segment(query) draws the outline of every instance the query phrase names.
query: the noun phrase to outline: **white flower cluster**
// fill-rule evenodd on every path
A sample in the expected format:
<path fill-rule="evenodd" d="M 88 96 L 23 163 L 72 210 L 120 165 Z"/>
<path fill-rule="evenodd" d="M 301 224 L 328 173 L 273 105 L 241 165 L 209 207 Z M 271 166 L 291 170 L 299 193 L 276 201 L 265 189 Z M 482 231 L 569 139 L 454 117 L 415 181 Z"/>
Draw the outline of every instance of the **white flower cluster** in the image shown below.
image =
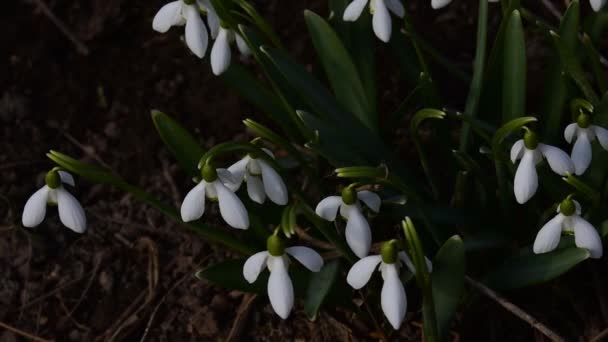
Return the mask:
<path fill-rule="evenodd" d="M 173 26 L 185 26 L 185 42 L 194 55 L 202 59 L 206 53 L 209 41 L 209 34 L 204 22 L 201 17 L 201 12 L 206 13 L 207 21 L 209 28 L 211 38 L 215 40 L 211 52 L 211 62 L 212 70 L 215 75 L 219 75 L 226 71 L 230 65 L 231 59 L 231 50 L 230 46 L 231 42 L 236 41 L 237 49 L 244 55 L 249 55 L 250 51 L 247 44 L 239 34 L 228 28 L 222 26 L 220 18 L 209 0 L 177 0 L 164 5 L 157 13 L 154 18 L 152 26 L 154 30 L 161 33 L 165 33 Z"/>

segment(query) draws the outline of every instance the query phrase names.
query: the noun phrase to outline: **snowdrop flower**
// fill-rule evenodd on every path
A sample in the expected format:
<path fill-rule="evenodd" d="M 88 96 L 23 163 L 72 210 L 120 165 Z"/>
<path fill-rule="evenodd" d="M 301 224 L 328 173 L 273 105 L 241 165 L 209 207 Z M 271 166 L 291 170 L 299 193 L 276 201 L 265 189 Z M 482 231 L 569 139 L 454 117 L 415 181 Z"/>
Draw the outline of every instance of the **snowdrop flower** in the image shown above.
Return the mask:
<path fill-rule="evenodd" d="M 165 33 L 173 26 L 181 26 L 185 25 L 185 41 L 190 50 L 199 58 L 203 58 L 206 52 L 208 45 L 208 33 L 204 23 L 200 16 L 199 7 L 207 11 L 208 15 L 208 20 L 210 25 L 216 21 L 219 23 L 219 19 L 217 19 L 217 15 L 211 6 L 208 0 L 204 1 L 184 0 L 176 0 L 165 5 L 158 11 L 153 20 L 152 26 L 154 30 L 161 33 Z"/>
<path fill-rule="evenodd" d="M 524 127 L 525 131 L 524 138 L 517 141 L 512 147 L 510 153 L 511 159 L 514 164 L 516 160 L 521 159 L 515 175 L 514 184 L 514 192 L 517 202 L 521 204 L 526 203 L 535 193 L 538 187 L 538 178 L 536 170 L 536 166 L 545 157 L 551 169 L 556 173 L 563 176 L 574 171 L 574 166 L 568 155 L 560 149 L 549 145 L 543 144 L 538 142 L 538 138 L 535 133 Z"/>
<path fill-rule="evenodd" d="M 389 10 L 395 15 L 402 19 L 405 13 L 404 8 L 400 0 L 369 0 L 369 10 L 373 17 L 372 22 L 374 32 L 377 37 L 384 42 L 388 42 L 390 40 L 392 28 L 392 24 Z M 343 15 L 343 20 L 352 22 L 357 20 L 360 16 L 367 4 L 368 0 L 353 0 L 346 8 Z"/>
<path fill-rule="evenodd" d="M 592 155 L 591 143 L 596 137 L 601 147 L 608 151 L 608 130 L 590 123 L 590 115 L 583 113 L 579 115 L 576 123 L 573 123 L 567 126 L 564 132 L 564 137 L 568 143 L 572 143 L 572 140 L 575 139 L 574 147 L 571 153 L 571 158 L 575 168 L 576 175 L 582 175 L 587 169 L 591 163 Z"/>
<path fill-rule="evenodd" d="M 181 207 L 181 217 L 184 222 L 189 222 L 199 219 L 203 215 L 205 208 L 205 198 L 219 202 L 220 214 L 227 224 L 234 228 L 241 229 L 247 229 L 249 226 L 249 218 L 246 208 L 240 200 L 228 187 L 235 182 L 231 173 L 225 169 L 216 169 L 209 163 L 205 163 L 202 169 L 202 179 L 186 196 Z"/>
<path fill-rule="evenodd" d="M 211 64 L 213 73 L 217 76 L 220 75 L 227 70 L 231 62 L 231 53 L 230 44 L 234 41 L 236 41 L 237 48 L 242 55 L 247 56 L 251 53 L 247 44 L 240 35 L 231 29 L 219 26 L 218 33 L 211 51 Z"/>
<path fill-rule="evenodd" d="M 405 316 L 407 308 L 407 299 L 404 287 L 399 277 L 399 270 L 402 262 L 412 273 L 416 273 L 412 262 L 407 254 L 402 251 L 397 253 L 397 240 L 391 240 L 383 244 L 381 250 L 381 255 L 372 255 L 361 259 L 352 266 L 347 275 L 347 283 L 356 290 L 360 289 L 368 283 L 373 273 L 377 268 L 381 273 L 384 281 L 381 293 L 381 307 L 386 317 L 395 330 L 399 328 Z M 431 268 L 430 261 L 426 260 L 427 266 L 430 272 Z"/>
<path fill-rule="evenodd" d="M 342 192 L 342 196 L 331 196 L 324 199 L 318 204 L 315 210 L 317 215 L 326 220 L 331 221 L 335 221 L 339 209 L 341 215 L 347 222 L 345 233 L 346 241 L 353 252 L 360 258 L 367 256 L 371 248 L 372 238 L 369 224 L 363 214 L 359 201 L 361 201 L 374 212 L 379 212 L 381 201 L 380 197 L 376 194 L 370 191 L 361 191 L 357 192 L 351 187 L 346 187 Z"/>
<path fill-rule="evenodd" d="M 575 245 L 580 248 L 585 248 L 590 252 L 591 258 L 601 258 L 603 253 L 603 248 L 601 239 L 597 231 L 590 223 L 580 216 L 581 212 L 581 205 L 569 196 L 557 207 L 557 215 L 546 223 L 538 233 L 533 246 L 533 251 L 537 254 L 550 252 L 558 247 L 562 232 L 574 234 L 575 240 Z"/>
<path fill-rule="evenodd" d="M 25 205 L 22 216 L 22 223 L 24 227 L 32 228 L 38 226 L 43 220 L 45 216 L 47 204 L 58 206 L 59 217 L 62 223 L 68 228 L 78 233 L 83 233 L 86 229 L 86 217 L 83 209 L 78 200 L 65 189 L 62 184 L 63 183 L 73 186 L 75 185 L 72 175 L 65 171 L 55 168 L 48 172 L 45 178 L 46 185 L 41 188 L 32 195 L 28 200 Z"/>
<path fill-rule="evenodd" d="M 265 203 L 266 195 L 273 202 L 279 205 L 283 205 L 287 204 L 288 200 L 287 188 L 281 177 L 274 168 L 269 165 L 264 159 L 256 157 L 252 155 L 248 155 L 228 168 L 234 177 L 235 183 L 229 186 L 231 190 L 236 192 L 240 187 L 244 180 L 247 184 L 247 191 L 250 198 L 255 202 L 261 204 Z M 266 149 L 262 150 L 273 158 L 272 152 Z"/>
<path fill-rule="evenodd" d="M 431 0 L 431 7 L 434 9 L 439 9 L 448 5 L 453 0 Z M 488 2 L 492 2 L 495 3 L 501 1 L 499 0 L 488 0 Z"/>
<path fill-rule="evenodd" d="M 265 267 L 270 271 L 270 275 L 267 286 L 267 290 L 271 305 L 276 314 L 285 320 L 289 315 L 294 303 L 294 292 L 292 283 L 288 273 L 289 263 L 290 261 L 287 254 L 289 254 L 312 272 L 319 272 L 323 265 L 323 259 L 318 253 L 308 247 L 298 246 L 285 248 L 283 240 L 275 233 L 267 239 L 267 251 L 258 252 L 247 259 L 243 268 L 243 276 L 250 283 L 255 282 L 262 271 Z"/>
<path fill-rule="evenodd" d="M 596 12 L 600 11 L 604 5 L 608 2 L 608 0 L 590 0 L 590 4 L 593 10 Z"/>

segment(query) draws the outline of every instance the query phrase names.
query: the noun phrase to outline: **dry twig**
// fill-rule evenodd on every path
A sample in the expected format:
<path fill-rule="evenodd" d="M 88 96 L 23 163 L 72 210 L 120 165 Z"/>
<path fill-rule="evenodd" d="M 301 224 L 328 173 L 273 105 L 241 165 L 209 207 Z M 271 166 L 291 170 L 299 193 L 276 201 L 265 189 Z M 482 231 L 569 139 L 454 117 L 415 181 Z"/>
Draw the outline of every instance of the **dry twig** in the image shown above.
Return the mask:
<path fill-rule="evenodd" d="M 19 335 L 27 338 L 37 342 L 50 342 L 54 340 L 49 340 L 41 338 L 21 330 L 8 325 L 2 322 L 0 322 L 0 327 Z"/>

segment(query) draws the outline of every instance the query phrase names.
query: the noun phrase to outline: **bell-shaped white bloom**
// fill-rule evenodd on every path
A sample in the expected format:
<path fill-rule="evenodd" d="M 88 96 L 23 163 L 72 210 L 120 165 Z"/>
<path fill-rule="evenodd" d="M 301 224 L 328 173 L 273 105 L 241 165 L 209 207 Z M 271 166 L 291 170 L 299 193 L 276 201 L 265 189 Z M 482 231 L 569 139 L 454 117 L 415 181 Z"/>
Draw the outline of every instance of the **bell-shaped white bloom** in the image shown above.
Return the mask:
<path fill-rule="evenodd" d="M 190 50 L 199 58 L 203 58 L 207 50 L 209 37 L 204 23 L 200 15 L 199 7 L 207 11 L 210 24 L 213 20 L 217 20 L 217 15 L 212 7 L 204 5 L 208 0 L 189 3 L 183 0 L 176 0 L 165 5 L 158 11 L 153 20 L 152 26 L 154 30 L 161 33 L 165 33 L 173 26 L 181 26 L 185 24 L 185 41 Z"/>
<path fill-rule="evenodd" d="M 189 222 L 199 219 L 203 215 L 205 208 L 205 199 L 207 198 L 213 201 L 219 201 L 220 214 L 227 224 L 234 228 L 241 229 L 247 229 L 249 226 L 249 219 L 247 211 L 240 199 L 228 188 L 235 182 L 232 175 L 227 169 L 217 169 L 215 175 L 202 180 L 186 195 L 181 207 L 181 217 L 184 222 Z"/>
<path fill-rule="evenodd" d="M 392 28 L 392 23 L 389 11 L 400 18 L 403 18 L 405 13 L 404 8 L 400 0 L 369 0 L 369 9 L 372 14 L 372 24 L 375 35 L 384 42 L 388 42 L 390 40 Z M 368 0 L 353 0 L 346 8 L 343 14 L 343 21 L 356 21 L 360 16 L 368 3 Z"/>
<path fill-rule="evenodd" d="M 47 204 L 56 204 L 58 207 L 59 217 L 62 223 L 68 228 L 78 233 L 83 233 L 86 229 L 86 218 L 84 210 L 76 198 L 72 195 L 63 187 L 62 183 L 68 184 L 74 186 L 74 179 L 68 172 L 51 170 L 46 176 L 47 184 L 34 193 L 28 200 L 25 205 L 22 215 L 22 223 L 24 227 L 32 228 L 37 226 L 42 222 L 45 217 Z"/>
<path fill-rule="evenodd" d="M 225 28 L 220 26 L 218 30 L 218 34 L 213 45 L 211 52 L 211 64 L 213 73 L 217 76 L 220 75 L 227 70 L 231 62 L 231 51 L 230 44 L 234 41 L 236 41 L 237 48 L 242 55 L 247 56 L 251 53 L 247 44 L 239 34 L 228 28 Z"/>
<path fill-rule="evenodd" d="M 517 202 L 521 204 L 526 203 L 535 193 L 538 187 L 538 178 L 536 170 L 536 165 L 541 162 L 544 157 L 553 171 L 558 174 L 564 176 L 568 173 L 574 172 L 574 166 L 568 155 L 560 149 L 553 146 L 540 143 L 536 143 L 530 144 L 535 148 L 528 148 L 523 139 L 519 139 L 511 148 L 511 160 L 514 164 L 518 159 L 521 159 L 515 175 L 514 184 L 514 192 Z"/>
<path fill-rule="evenodd" d="M 367 256 L 371 248 L 372 240 L 372 236 L 370 226 L 363 213 L 361 208 L 360 201 L 364 203 L 374 212 L 379 212 L 381 201 L 380 197 L 373 192 L 367 190 L 356 192 L 350 188 L 345 188 L 342 196 L 331 196 L 324 199 L 318 204 L 315 210 L 317 215 L 326 220 L 331 221 L 335 221 L 338 211 L 347 222 L 345 230 L 345 235 L 347 243 L 353 252 L 360 258 Z M 353 194 L 346 196 L 347 191 Z M 349 197 L 353 197 L 349 200 L 344 199 Z"/>
<path fill-rule="evenodd" d="M 571 154 L 572 163 L 573 161 L 576 175 L 581 175 L 586 171 L 590 164 L 592 159 L 592 153 L 591 142 L 597 139 L 602 148 L 608 151 L 608 130 L 598 126 L 585 124 L 586 127 L 581 127 L 579 123 L 572 123 L 565 128 L 564 135 L 565 138 L 568 143 L 572 143 L 574 138 L 575 142 Z"/>
<path fill-rule="evenodd" d="M 248 155 L 228 168 L 234 177 L 235 183 L 229 186 L 232 191 L 237 191 L 244 180 L 247 185 L 247 191 L 250 198 L 255 202 L 261 204 L 265 203 L 266 195 L 273 202 L 279 205 L 285 205 L 288 201 L 288 195 L 287 188 L 281 177 L 275 169 L 269 165 L 266 161 L 261 158 L 254 158 Z M 266 149 L 262 149 L 269 155 L 274 158 L 272 152 Z"/>
<path fill-rule="evenodd" d="M 561 238 L 562 232 L 573 233 L 575 240 L 575 245 L 580 248 L 585 248 L 590 252 L 591 258 L 601 258 L 603 254 L 603 248 L 601 239 L 596 229 L 590 223 L 580 216 L 581 212 L 580 204 L 576 201 L 567 199 L 556 209 L 558 214 L 543 226 L 538 233 L 533 246 L 534 253 L 538 254 L 550 252 L 557 248 Z M 566 204 L 566 200 L 572 202 Z"/>
<path fill-rule="evenodd" d="M 596 12 L 600 11 L 604 5 L 608 2 L 608 0 L 590 0 L 590 4 L 593 10 Z"/>
<path fill-rule="evenodd" d="M 279 247 L 274 249 L 269 242 L 268 251 L 259 252 L 248 258 L 243 267 L 243 277 L 250 283 L 255 282 L 262 271 L 266 266 L 270 272 L 267 287 L 268 296 L 273 309 L 282 319 L 286 319 L 289 315 L 293 307 L 294 301 L 294 292 L 292 283 L 288 273 L 289 263 L 290 261 L 288 255 L 290 255 L 312 272 L 319 272 L 323 265 L 323 259 L 319 254 L 310 248 L 301 246 L 288 247 L 288 248 Z"/>
<path fill-rule="evenodd" d="M 347 277 L 347 283 L 356 290 L 360 289 L 368 283 L 374 271 L 378 269 L 381 273 L 384 281 L 381 293 L 381 307 L 386 317 L 394 329 L 398 329 L 402 323 L 407 310 L 407 299 L 404 287 L 399 277 L 399 270 L 402 263 L 415 275 L 415 269 L 409 257 L 404 251 L 397 253 L 397 257 L 389 258 L 394 260 L 387 260 L 383 255 L 375 255 L 364 257 L 354 264 L 349 271 Z M 426 259 L 427 266 L 430 272 L 432 268 L 429 260 Z"/>

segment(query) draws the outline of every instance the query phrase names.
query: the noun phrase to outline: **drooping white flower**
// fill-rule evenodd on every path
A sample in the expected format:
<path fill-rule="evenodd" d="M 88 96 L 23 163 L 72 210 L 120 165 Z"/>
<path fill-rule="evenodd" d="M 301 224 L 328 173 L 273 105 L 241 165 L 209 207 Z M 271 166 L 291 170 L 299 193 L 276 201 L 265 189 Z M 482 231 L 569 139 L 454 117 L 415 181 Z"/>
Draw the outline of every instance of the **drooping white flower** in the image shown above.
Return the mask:
<path fill-rule="evenodd" d="M 602 8 L 608 1 L 608 0 L 590 0 L 590 4 L 592 8 L 595 12 L 599 12 Z"/>
<path fill-rule="evenodd" d="M 399 277 L 399 271 L 402 262 L 411 272 L 415 274 L 415 269 L 412 262 L 407 254 L 402 251 L 397 253 L 395 246 L 384 247 L 393 242 L 389 241 L 384 244 L 382 250 L 382 255 L 373 255 L 362 258 L 352 266 L 347 275 L 347 283 L 356 290 L 360 289 L 368 283 L 374 271 L 378 269 L 381 273 L 384 281 L 381 293 L 381 307 L 386 317 L 395 330 L 399 329 L 407 310 L 407 299 L 404 287 Z M 427 267 L 430 271 L 432 267 L 429 260 L 426 259 Z"/>
<path fill-rule="evenodd" d="M 296 246 L 285 248 L 281 239 L 277 235 L 273 235 L 268 239 L 267 246 L 267 251 L 258 252 L 247 259 L 243 268 L 243 277 L 250 283 L 255 282 L 262 271 L 266 266 L 270 272 L 270 276 L 268 280 L 267 290 L 271 305 L 276 314 L 285 319 L 289 316 L 294 303 L 294 293 L 293 286 L 288 271 L 290 261 L 288 255 L 290 255 L 312 272 L 319 272 L 323 265 L 323 259 L 318 253 L 310 248 L 301 246 Z"/>
<path fill-rule="evenodd" d="M 32 228 L 37 226 L 42 222 L 45 217 L 47 204 L 57 205 L 60 219 L 63 224 L 68 228 L 78 233 L 83 233 L 86 229 L 86 218 L 84 210 L 76 198 L 72 195 L 63 187 L 62 183 L 68 184 L 74 186 L 75 184 L 72 175 L 65 171 L 53 169 L 47 173 L 45 180 L 46 184 L 32 195 L 25 204 L 22 215 L 22 223 L 24 227 Z"/>
<path fill-rule="evenodd" d="M 228 168 L 234 177 L 235 183 L 229 186 L 232 191 L 237 191 L 244 180 L 247 185 L 247 191 L 250 198 L 255 202 L 261 204 L 265 203 L 266 195 L 273 202 L 279 205 L 285 205 L 288 201 L 288 195 L 287 188 L 281 177 L 275 169 L 269 165 L 266 161 L 261 158 L 255 158 L 248 155 Z M 269 155 L 274 158 L 272 152 L 266 149 L 262 149 Z"/>
<path fill-rule="evenodd" d="M 165 33 L 173 26 L 181 26 L 185 25 L 185 41 L 190 50 L 199 58 L 203 58 L 207 50 L 209 37 L 204 23 L 200 15 L 199 8 L 206 10 L 210 27 L 217 21 L 219 25 L 219 20 L 215 11 L 210 5 L 208 0 L 199 1 L 187 0 L 176 0 L 165 5 L 158 11 L 153 20 L 152 26 L 154 30 L 161 33 Z"/>
<path fill-rule="evenodd" d="M 368 222 L 363 214 L 360 202 L 361 201 L 374 212 L 379 212 L 381 201 L 380 197 L 375 193 L 366 190 L 357 192 L 349 186 L 343 190 L 342 196 L 331 196 L 324 199 L 318 204 L 315 210 L 317 215 L 326 220 L 331 221 L 335 221 L 339 209 L 340 214 L 347 222 L 345 233 L 346 241 L 353 252 L 360 258 L 367 256 L 370 250 L 372 241 L 371 230 Z"/>
<path fill-rule="evenodd" d="M 374 32 L 377 37 L 384 42 L 388 42 L 390 40 L 392 28 L 392 23 L 389 11 L 400 18 L 403 18 L 405 13 L 404 8 L 400 0 L 369 0 L 369 9 L 372 14 L 372 23 Z M 368 0 L 353 0 L 346 8 L 343 14 L 343 21 L 356 21 L 360 16 L 368 3 Z"/>
<path fill-rule="evenodd" d="M 511 148 L 510 156 L 513 163 L 517 160 L 521 159 L 515 175 L 514 184 L 514 192 L 517 202 L 521 204 L 526 203 L 535 193 L 538 187 L 538 178 L 536 170 L 536 165 L 541 162 L 544 157 L 553 171 L 558 174 L 564 176 L 568 173 L 574 172 L 574 166 L 571 160 L 567 154 L 559 148 L 545 144 L 539 143 L 535 133 L 527 130 L 523 139 L 518 140 Z"/>
<path fill-rule="evenodd" d="M 592 159 L 592 153 L 591 142 L 597 138 L 600 145 L 606 150 L 608 150 L 608 130 L 595 125 L 591 125 L 589 115 L 585 114 L 581 114 L 576 122 L 567 126 L 564 132 L 565 140 L 570 144 L 575 138 L 575 142 L 571 154 L 571 158 L 574 164 L 576 175 L 581 175 L 586 171 L 590 164 Z"/>
<path fill-rule="evenodd" d="M 220 26 L 211 51 L 211 64 L 213 73 L 217 76 L 220 75 L 227 70 L 231 62 L 231 51 L 230 44 L 234 41 L 236 41 L 237 48 L 242 55 L 247 56 L 251 53 L 247 44 L 240 35 L 231 29 L 222 27 Z"/>
<path fill-rule="evenodd" d="M 206 163 L 202 170 L 203 178 L 186 196 L 181 207 L 181 217 L 184 222 L 189 222 L 199 219 L 203 215 L 205 208 L 205 199 L 207 198 L 213 201 L 219 201 L 220 214 L 227 224 L 234 228 L 241 229 L 247 229 L 249 226 L 249 219 L 247 211 L 240 199 L 228 188 L 235 182 L 231 173 L 225 169 L 216 169 Z"/>
<path fill-rule="evenodd" d="M 533 246 L 534 253 L 538 254 L 550 252 L 557 248 L 560 240 L 562 232 L 573 233 L 575 240 L 575 245 L 580 248 L 585 248 L 590 252 L 591 258 L 600 258 L 603 254 L 603 248 L 601 239 L 596 229 L 590 223 L 580 216 L 581 212 L 581 206 L 577 201 L 567 198 L 557 208 L 557 215 L 545 224 L 538 233 Z"/>

